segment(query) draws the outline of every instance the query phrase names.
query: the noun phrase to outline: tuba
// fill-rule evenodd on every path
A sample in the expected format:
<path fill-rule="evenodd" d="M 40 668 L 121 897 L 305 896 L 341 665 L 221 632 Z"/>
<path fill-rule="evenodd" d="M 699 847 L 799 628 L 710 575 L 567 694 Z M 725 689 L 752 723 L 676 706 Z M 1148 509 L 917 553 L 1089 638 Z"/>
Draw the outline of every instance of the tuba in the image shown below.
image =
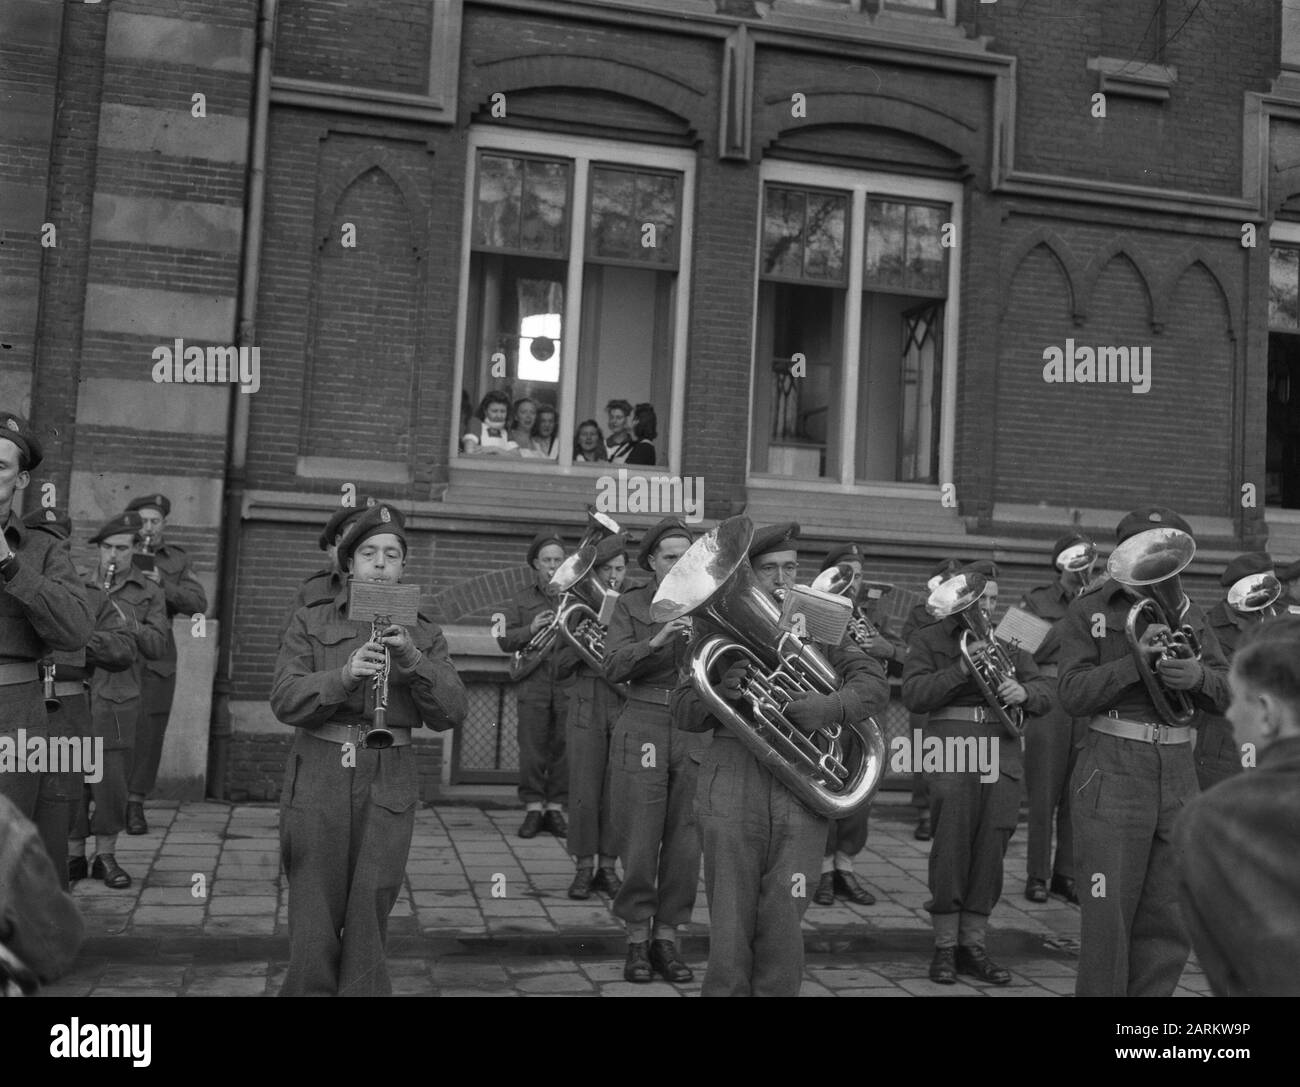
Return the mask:
<path fill-rule="evenodd" d="M 1255 573 L 1237 580 L 1230 588 L 1227 595 L 1227 605 L 1239 613 L 1249 615 L 1259 613 L 1259 618 L 1263 619 L 1277 614 L 1276 604 L 1282 594 L 1282 584 L 1272 573 Z"/>
<path fill-rule="evenodd" d="M 694 643 L 688 667 L 693 687 L 710 710 L 802 802 L 817 814 L 830 819 L 844 818 L 866 804 L 882 778 L 886 746 L 876 722 L 869 717 L 806 736 L 784 714 L 783 707 L 797 691 L 834 692 L 842 686 L 842 678 L 814 645 L 780 628 L 780 610 L 758 582 L 746 555 L 754 534 L 751 520 L 741 516 L 729 519 L 696 541 L 665 576 L 654 598 L 652 614 L 656 623 L 701 614 L 726 632 Z M 725 658 L 738 658 L 750 665 L 741 701 L 733 704 L 715 692 L 708 676 Z"/>
<path fill-rule="evenodd" d="M 1137 533 L 1117 546 L 1108 560 L 1108 571 L 1111 578 L 1123 585 L 1136 600 L 1127 617 L 1126 634 L 1140 675 L 1158 715 L 1170 726 L 1188 725 L 1196 711 L 1187 692 L 1165 688 L 1155 667 L 1158 661 L 1177 658 L 1199 660 L 1201 648 L 1193 629 L 1178 622 L 1189 603 L 1178 576 L 1191 562 L 1196 550 L 1193 538 L 1180 530 L 1169 528 L 1154 528 Z M 1169 627 L 1169 632 L 1153 642 L 1154 657 L 1141 648 L 1136 626 L 1139 618 L 1148 613 L 1148 620 Z"/>
<path fill-rule="evenodd" d="M 510 682 L 518 682 L 530 675 L 546 660 L 555 646 L 566 611 L 572 604 L 567 591 L 561 588 L 557 580 L 563 568 L 563 564 L 548 584 L 548 591 L 560 593 L 553 618 L 547 625 L 535 633 L 523 648 L 514 652 L 508 666 Z M 587 548 L 592 549 L 594 559 L 594 546 L 606 537 L 620 531 L 618 523 L 606 514 L 596 512 L 593 506 L 588 506 L 588 526 L 578 546 L 579 553 Z"/>
<path fill-rule="evenodd" d="M 847 632 L 852 641 L 861 648 L 865 648 L 868 641 L 881 635 L 879 630 L 866 616 L 859 603 L 861 574 L 855 572 L 851 564 L 841 563 L 827 569 L 817 576 L 810 585 L 812 589 L 844 596 L 854 605 Z"/>
<path fill-rule="evenodd" d="M 988 620 L 978 605 L 987 581 L 982 574 L 971 572 L 957 575 L 945 581 L 931 592 L 926 607 L 939 620 L 956 614 L 966 629 L 961 632 L 960 649 L 961 655 L 981 694 L 1008 736 L 1017 740 L 1023 736 L 1024 722 L 1023 707 L 1006 705 L 997 694 L 998 688 L 1008 679 L 1016 679 L 1015 665 L 1010 655 L 991 631 Z M 977 650 L 971 649 L 972 639 L 984 642 L 983 647 Z"/>

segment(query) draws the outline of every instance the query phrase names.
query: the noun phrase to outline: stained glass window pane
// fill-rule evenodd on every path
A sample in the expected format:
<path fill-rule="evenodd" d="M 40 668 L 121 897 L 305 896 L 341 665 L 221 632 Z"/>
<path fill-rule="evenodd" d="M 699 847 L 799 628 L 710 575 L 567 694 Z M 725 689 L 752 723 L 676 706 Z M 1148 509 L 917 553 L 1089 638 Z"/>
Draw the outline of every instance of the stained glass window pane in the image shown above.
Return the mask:
<path fill-rule="evenodd" d="M 904 284 L 904 256 L 906 213 L 906 205 L 898 202 L 872 200 L 870 208 L 866 254 L 866 280 L 871 286 L 903 288 Z"/>
<path fill-rule="evenodd" d="M 911 205 L 907 212 L 907 238 L 906 243 L 907 287 L 928 292 L 944 292 L 946 266 L 945 251 L 941 244 L 941 236 L 945 217 L 943 209 L 921 205 Z"/>
<path fill-rule="evenodd" d="M 569 165 L 562 163 L 526 160 L 520 248 L 529 253 L 564 254 L 567 250 L 566 212 L 567 208 Z"/>
<path fill-rule="evenodd" d="M 844 247 L 848 200 L 846 194 L 796 190 L 767 186 L 765 200 L 762 274 L 773 278 L 825 282 L 842 282 L 844 278 Z"/>
<path fill-rule="evenodd" d="M 482 155 L 479 160 L 477 193 L 473 240 L 475 246 L 516 249 L 519 245 L 519 228 L 522 182 L 522 160 L 493 155 Z"/>
<path fill-rule="evenodd" d="M 677 225 L 681 175 L 664 175 L 594 166 L 592 173 L 588 259 L 612 259 L 675 265 L 677 257 Z"/>
<path fill-rule="evenodd" d="M 802 237 L 806 199 L 802 192 L 768 186 L 766 193 L 764 224 L 762 271 L 764 275 L 795 279 L 801 275 L 803 264 L 803 244 Z"/>
<path fill-rule="evenodd" d="M 830 194 L 808 193 L 805 258 L 803 271 L 805 279 L 838 280 L 843 278 L 846 197 Z"/>

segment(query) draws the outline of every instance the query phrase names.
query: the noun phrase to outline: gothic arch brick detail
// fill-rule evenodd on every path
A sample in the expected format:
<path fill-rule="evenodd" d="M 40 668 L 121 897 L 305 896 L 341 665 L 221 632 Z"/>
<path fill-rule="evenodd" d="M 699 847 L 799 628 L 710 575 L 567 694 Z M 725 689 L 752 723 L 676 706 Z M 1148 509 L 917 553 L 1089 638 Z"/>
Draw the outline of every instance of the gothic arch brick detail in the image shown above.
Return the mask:
<path fill-rule="evenodd" d="M 1209 278 L 1221 298 L 1227 324 L 1226 333 L 1230 340 L 1236 340 L 1236 321 L 1231 296 L 1224 284 L 1232 280 L 1226 273 L 1219 260 L 1201 246 L 1195 246 L 1185 252 L 1180 260 L 1172 263 L 1172 272 L 1157 286 L 1162 312 L 1168 312 L 1176 291 L 1185 276 L 1199 264 Z"/>
<path fill-rule="evenodd" d="M 361 152 L 346 160 L 332 172 L 318 198 L 318 208 L 323 220 L 322 225 L 325 231 L 329 230 L 347 193 L 355 184 L 372 171 L 377 171 L 390 181 L 398 190 L 412 229 L 412 248 L 418 261 L 425 256 L 427 233 L 427 207 L 414 180 L 410 177 L 407 168 L 384 148 Z M 332 240 L 328 234 L 317 242 L 322 244 Z"/>
<path fill-rule="evenodd" d="M 1087 318 L 1096 284 L 1108 265 L 1117 258 L 1126 259 L 1133 267 L 1145 291 L 1148 304 L 1148 317 L 1153 331 L 1160 331 L 1165 325 L 1165 311 L 1163 307 L 1163 298 L 1157 298 L 1153 286 L 1159 279 L 1147 258 L 1126 239 L 1116 237 L 1096 252 L 1082 274 L 1076 317 Z"/>
<path fill-rule="evenodd" d="M 1002 282 L 1009 285 L 1013 282 L 1021 266 L 1035 249 L 1042 247 L 1053 257 L 1061 271 L 1069 296 L 1071 313 L 1077 322 L 1082 320 L 1078 285 L 1081 274 L 1079 262 L 1067 242 L 1054 231 L 1046 227 L 1039 227 L 1020 238 L 1004 257 L 1003 267 L 1007 270 L 1002 277 Z M 1000 315 L 1000 320 L 1011 301 L 1010 294 L 1004 291 L 1004 299 Z"/>

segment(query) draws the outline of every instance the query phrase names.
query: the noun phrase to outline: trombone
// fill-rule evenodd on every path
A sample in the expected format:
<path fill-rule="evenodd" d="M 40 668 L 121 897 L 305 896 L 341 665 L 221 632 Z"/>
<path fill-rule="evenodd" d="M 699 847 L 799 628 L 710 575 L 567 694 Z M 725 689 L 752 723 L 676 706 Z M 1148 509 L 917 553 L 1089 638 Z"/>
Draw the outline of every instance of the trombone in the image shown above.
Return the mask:
<path fill-rule="evenodd" d="M 1126 620 L 1126 635 L 1141 678 L 1157 713 L 1168 726 L 1183 726 L 1190 722 L 1196 711 L 1187 692 L 1165 687 L 1156 667 L 1161 660 L 1180 659 L 1200 660 L 1200 642 L 1191 626 L 1178 622 L 1190 605 L 1181 585 L 1180 575 L 1195 555 L 1195 542 L 1189 534 L 1173 528 L 1154 528 L 1137 533 L 1117 546 L 1108 561 L 1109 576 L 1127 588 L 1135 601 Z M 1141 647 L 1135 624 L 1145 615 L 1148 620 L 1165 626 L 1169 631 L 1152 640 L 1149 652 Z"/>

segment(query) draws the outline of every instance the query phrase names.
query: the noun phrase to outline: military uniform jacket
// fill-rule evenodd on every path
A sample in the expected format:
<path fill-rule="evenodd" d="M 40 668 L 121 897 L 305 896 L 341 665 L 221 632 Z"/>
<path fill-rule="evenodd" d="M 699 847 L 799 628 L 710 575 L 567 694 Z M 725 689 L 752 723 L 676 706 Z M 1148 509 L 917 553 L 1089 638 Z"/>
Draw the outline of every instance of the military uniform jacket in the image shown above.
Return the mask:
<path fill-rule="evenodd" d="M 354 651 L 369 640 L 370 625 L 347 620 L 348 588 L 346 584 L 334 599 L 297 609 L 283 640 L 275 668 L 270 703 L 276 718 L 285 724 L 310 730 L 327 723 L 355 725 L 366 719 L 373 704 L 374 677 L 365 677 L 352 690 L 344 685 L 343 668 Z M 422 655 L 413 670 L 403 670 L 393 658 L 389 678 L 388 727 L 415 728 L 422 724 L 438 732 L 461 726 L 468 711 L 466 690 L 452 663 L 442 630 L 421 610 L 415 630 L 407 630 Z"/>
<path fill-rule="evenodd" d="M 1061 642 L 1058 691 L 1063 709 L 1072 716 L 1092 716 L 1114 710 L 1119 716 L 1132 720 L 1155 722 L 1161 721 L 1143 683 L 1125 633 L 1126 620 L 1133 602 L 1122 585 L 1111 579 L 1072 602 L 1060 626 Z M 1227 666 L 1215 635 L 1202 610 L 1193 602 L 1181 621 L 1192 627 L 1201 643 L 1204 674 L 1201 690 L 1188 693 L 1196 707 L 1216 714 L 1226 709 L 1230 697 L 1226 679 Z M 1104 616 L 1105 636 L 1096 640 L 1092 635 L 1093 615 Z M 1145 623 L 1138 623 L 1138 636 L 1145 630 Z"/>
<path fill-rule="evenodd" d="M 1231 662 L 1240 643 L 1262 620 L 1257 617 L 1243 615 L 1230 608 L 1225 600 L 1220 600 L 1207 612 L 1207 621 L 1214 632 L 1226 661 Z"/>
<path fill-rule="evenodd" d="M 86 645 L 92 630 L 92 616 L 82 587 L 72 562 L 68 543 L 47 532 L 29 528 L 11 511 L 3 523 L 3 531 L 10 548 L 17 556 L 18 569 L 9 580 L 0 577 L 0 663 L 38 661 L 52 650 L 77 650 Z"/>
<path fill-rule="evenodd" d="M 950 616 L 913 632 L 908 660 L 904 670 L 901 698 L 905 706 L 914 713 L 933 713 L 950 706 L 971 707 L 988 705 L 974 679 L 964 668 L 960 648 L 961 632 L 966 629 L 958 616 Z M 1026 651 L 1000 643 L 1008 653 L 1016 669 L 1016 679 L 1025 689 L 1027 697 L 1023 707 L 1025 714 L 1040 715 L 1051 708 L 1051 688 L 1048 679 L 1040 674 L 1032 656 Z"/>
<path fill-rule="evenodd" d="M 557 610 L 559 602 L 558 598 L 549 596 L 533 582 L 514 594 L 506 609 L 507 625 L 505 633 L 496 639 L 503 652 L 512 654 L 526 647 L 533 637 L 530 627 L 533 619 L 542 612 Z M 530 687 L 543 687 L 559 681 L 556 657 L 557 646 L 551 650 L 546 660 L 517 685 L 521 691 Z"/>
<path fill-rule="evenodd" d="M 901 637 L 905 644 L 910 647 L 911 637 L 914 632 L 923 627 L 928 626 L 936 622 L 935 617 L 929 612 L 924 603 L 913 606 L 902 627 Z"/>
<path fill-rule="evenodd" d="M 176 545 L 164 543 L 158 546 L 154 554 L 156 568 L 160 578 L 160 588 L 164 595 L 167 624 L 167 646 L 163 657 L 148 659 L 145 666 L 147 671 L 158 677 L 169 677 L 175 674 L 177 655 L 176 645 L 171 630 L 171 619 L 177 615 L 186 617 L 207 611 L 207 600 L 203 587 L 192 571 L 190 560 L 184 550 Z"/>
<path fill-rule="evenodd" d="M 294 614 L 299 608 L 330 600 L 337 596 L 348 580 L 336 567 L 329 567 L 316 571 L 301 583 L 296 593 L 281 635 L 288 630 Z"/>
<path fill-rule="evenodd" d="M 837 647 L 816 646 L 844 681 L 837 692 L 844 707 L 844 721 L 861 721 L 883 710 L 889 700 L 890 691 L 883 662 L 864 653 L 856 644 L 846 641 Z M 725 724 L 713 715 L 699 696 L 688 673 L 684 673 L 672 696 L 671 707 L 675 726 L 688 732 L 701 732 L 727 728 Z M 698 620 L 694 643 L 716 633 L 722 633 L 705 620 Z M 742 699 L 736 703 L 742 707 L 747 703 Z"/>
<path fill-rule="evenodd" d="M 88 603 L 95 615 L 94 629 L 86 646 L 77 651 L 54 651 L 49 655 L 56 667 L 56 680 L 88 679 L 92 670 L 101 669 L 107 672 L 119 672 L 130 668 L 137 658 L 136 640 L 130 622 L 98 582 L 93 580 L 93 575 L 79 571 L 85 578 L 83 583 Z"/>
<path fill-rule="evenodd" d="M 98 711 L 96 703 L 100 701 L 120 705 L 140 697 L 144 664 L 146 660 L 157 660 L 166 654 L 171 636 L 162 589 L 144 577 L 142 572 L 134 567 L 129 567 L 124 579 L 115 583 L 107 595 L 120 612 L 138 650 L 130 666 L 126 670 L 111 671 L 97 668 L 91 679 L 92 714 Z"/>
<path fill-rule="evenodd" d="M 677 685 L 679 671 L 690 655 L 690 646 L 687 638 L 679 635 L 668 639 L 663 646 L 651 647 L 649 642 L 665 624 L 656 622 L 651 617 L 651 605 L 658 587 L 654 581 L 621 594 L 616 604 L 606 639 L 607 658 L 606 678 L 613 682 L 628 682 L 672 689 Z"/>
<path fill-rule="evenodd" d="M 1039 618 L 1054 625 L 1034 654 L 1036 664 L 1059 664 L 1061 637 L 1059 623 L 1065 616 L 1073 597 L 1064 588 L 1058 579 L 1049 584 L 1033 587 L 1020 599 L 1019 606 Z"/>
<path fill-rule="evenodd" d="M 1173 836 L 1181 858 L 1181 913 L 1215 996 L 1300 996 L 1300 815 L 1300 738 L 1287 738 L 1263 750 L 1257 765 L 1191 799 L 1179 815 Z"/>

